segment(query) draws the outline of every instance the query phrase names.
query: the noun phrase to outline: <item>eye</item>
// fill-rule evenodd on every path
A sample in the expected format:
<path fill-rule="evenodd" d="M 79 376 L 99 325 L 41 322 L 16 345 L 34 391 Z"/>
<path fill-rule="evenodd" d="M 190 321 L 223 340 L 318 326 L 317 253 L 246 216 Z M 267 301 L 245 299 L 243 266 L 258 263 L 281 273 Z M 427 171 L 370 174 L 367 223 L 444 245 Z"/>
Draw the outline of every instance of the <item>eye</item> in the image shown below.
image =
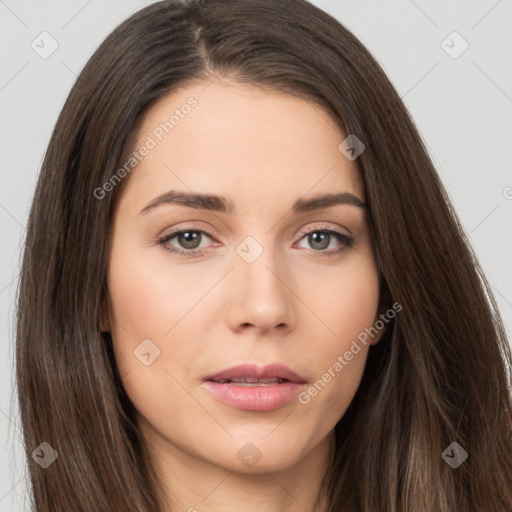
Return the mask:
<path fill-rule="evenodd" d="M 206 231 L 195 229 L 181 229 L 173 232 L 158 239 L 158 242 L 162 247 L 170 252 L 177 253 L 184 256 L 195 256 L 203 254 L 202 249 L 207 246 L 201 244 L 205 237 L 211 239 L 211 237 Z M 174 239 L 178 247 L 171 243 Z"/>
<path fill-rule="evenodd" d="M 342 233 L 331 228 L 323 227 L 314 227 L 306 230 L 299 242 L 305 241 L 313 251 L 318 252 L 314 255 L 323 255 L 327 256 L 337 254 L 349 247 L 353 246 L 353 239 L 349 236 Z"/>
<path fill-rule="evenodd" d="M 299 244 L 304 240 L 312 250 L 312 256 L 323 256 L 327 257 L 337 255 L 342 251 L 352 246 L 354 241 L 351 237 L 331 228 L 325 227 L 314 227 L 304 230 L 298 243 L 300 248 L 305 248 Z M 208 247 L 207 239 L 212 239 L 211 235 L 203 230 L 199 229 L 180 229 L 172 232 L 158 239 L 157 242 L 167 251 L 186 257 L 202 256 L 204 253 L 203 249 Z"/>

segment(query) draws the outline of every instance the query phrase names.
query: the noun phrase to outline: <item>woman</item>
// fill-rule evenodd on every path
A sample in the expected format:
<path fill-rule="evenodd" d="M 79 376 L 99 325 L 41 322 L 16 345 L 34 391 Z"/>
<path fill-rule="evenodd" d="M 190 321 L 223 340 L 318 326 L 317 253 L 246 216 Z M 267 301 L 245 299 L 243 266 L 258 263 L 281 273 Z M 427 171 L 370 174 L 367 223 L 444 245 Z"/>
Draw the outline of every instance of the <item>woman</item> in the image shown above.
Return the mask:
<path fill-rule="evenodd" d="M 96 511 L 252 510 L 365 511 L 512 511 L 512 408 L 510 386 L 511 351 L 492 294 L 411 119 L 386 76 L 362 44 L 333 18 L 303 0 L 189 0 L 150 4 L 118 27 L 102 44 L 77 79 L 55 127 L 41 171 L 29 220 L 19 295 L 17 342 L 18 392 L 36 512 L 67 510 Z"/>

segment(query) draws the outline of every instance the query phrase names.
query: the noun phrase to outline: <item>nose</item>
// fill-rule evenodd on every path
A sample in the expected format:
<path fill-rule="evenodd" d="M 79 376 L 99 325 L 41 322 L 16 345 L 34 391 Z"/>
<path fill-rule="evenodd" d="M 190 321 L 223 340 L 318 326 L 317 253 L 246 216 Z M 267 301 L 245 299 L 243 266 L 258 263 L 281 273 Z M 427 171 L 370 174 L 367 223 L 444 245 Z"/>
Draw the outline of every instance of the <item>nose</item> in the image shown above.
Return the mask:
<path fill-rule="evenodd" d="M 270 249 L 265 249 L 259 257 L 250 264 L 235 255 L 236 260 L 231 275 L 232 283 L 231 300 L 228 315 L 228 322 L 231 329 L 236 332 L 252 329 L 261 333 L 266 333 L 274 329 L 284 332 L 294 329 L 296 317 L 292 278 L 287 270 L 285 262 L 277 259 Z"/>

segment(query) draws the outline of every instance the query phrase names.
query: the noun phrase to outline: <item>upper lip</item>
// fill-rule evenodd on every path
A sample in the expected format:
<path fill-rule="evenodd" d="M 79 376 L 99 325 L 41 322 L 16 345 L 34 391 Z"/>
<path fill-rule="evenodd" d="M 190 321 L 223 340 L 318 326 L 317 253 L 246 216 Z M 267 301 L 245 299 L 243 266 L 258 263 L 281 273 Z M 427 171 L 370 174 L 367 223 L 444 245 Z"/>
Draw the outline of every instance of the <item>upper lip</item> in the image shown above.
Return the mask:
<path fill-rule="evenodd" d="M 286 366 L 281 364 L 271 364 L 260 367 L 254 364 L 244 364 L 231 367 L 222 371 L 206 377 L 204 381 L 217 381 L 235 379 L 246 379 L 250 382 L 252 379 L 255 383 L 260 379 L 280 379 L 298 383 L 306 383 L 304 378 Z"/>

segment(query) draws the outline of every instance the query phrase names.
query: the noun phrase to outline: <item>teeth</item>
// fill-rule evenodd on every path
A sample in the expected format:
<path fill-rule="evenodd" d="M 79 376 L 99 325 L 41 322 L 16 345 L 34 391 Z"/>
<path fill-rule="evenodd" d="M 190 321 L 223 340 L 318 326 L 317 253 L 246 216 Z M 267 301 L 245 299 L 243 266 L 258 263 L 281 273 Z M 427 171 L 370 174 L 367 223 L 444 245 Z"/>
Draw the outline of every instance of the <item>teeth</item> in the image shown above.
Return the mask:
<path fill-rule="evenodd" d="M 220 379 L 215 382 L 223 384 L 229 384 L 233 383 L 238 385 L 247 386 L 263 386 L 267 385 L 278 384 L 286 381 L 286 379 L 276 378 L 263 378 L 259 379 L 251 377 L 237 377 L 229 379 Z"/>
<path fill-rule="evenodd" d="M 234 382 L 231 384 L 235 384 L 239 386 L 248 387 L 261 387 L 273 385 L 278 383 L 277 382 L 267 383 L 246 383 L 238 382 L 234 383 Z"/>
<path fill-rule="evenodd" d="M 258 379 L 253 377 L 242 377 L 238 378 L 236 377 L 228 380 L 235 383 L 255 383 L 262 382 Z"/>

